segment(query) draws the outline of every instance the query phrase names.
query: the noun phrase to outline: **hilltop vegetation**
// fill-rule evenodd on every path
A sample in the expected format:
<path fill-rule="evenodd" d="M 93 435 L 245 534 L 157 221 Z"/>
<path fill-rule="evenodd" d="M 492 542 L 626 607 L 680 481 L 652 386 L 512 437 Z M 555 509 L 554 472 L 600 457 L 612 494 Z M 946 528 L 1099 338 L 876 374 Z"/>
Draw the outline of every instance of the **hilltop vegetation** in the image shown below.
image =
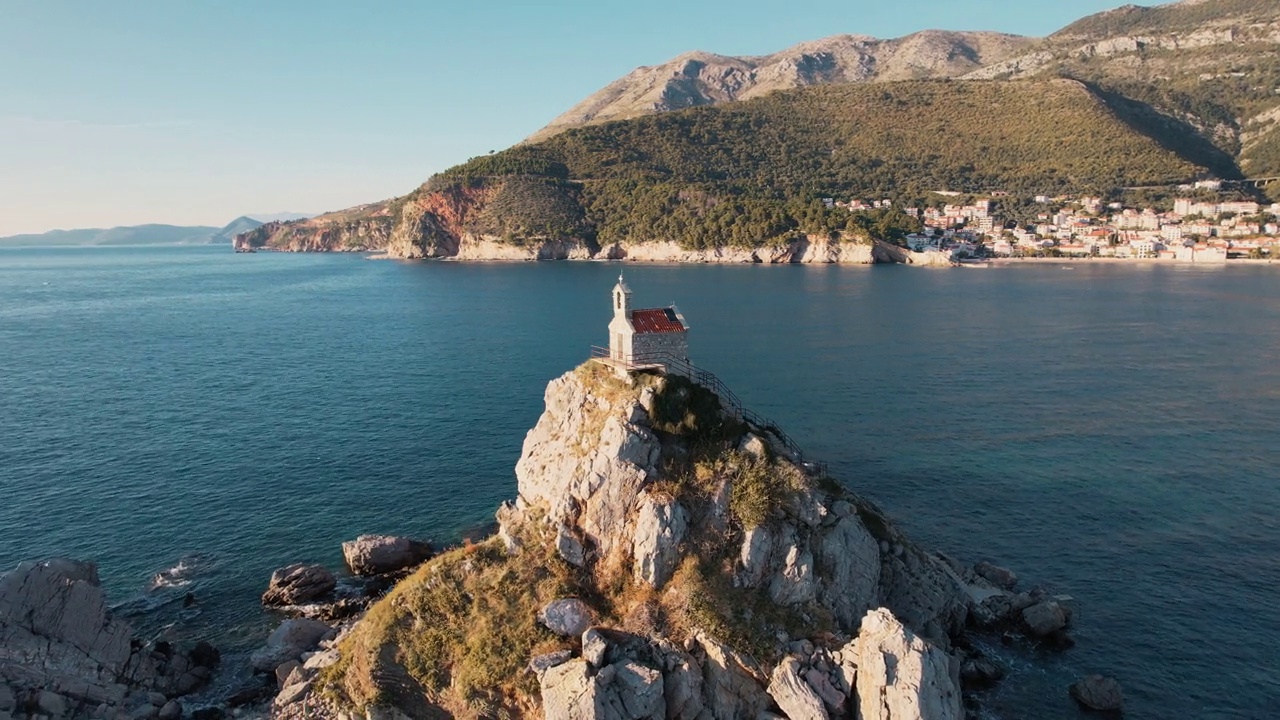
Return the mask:
<path fill-rule="evenodd" d="M 845 233 L 891 239 L 915 228 L 908 217 L 885 213 L 876 218 L 826 210 L 821 198 L 858 196 L 915 199 L 939 189 L 967 192 L 1002 190 L 1020 194 L 1097 191 L 1118 186 L 1181 182 L 1205 170 L 1136 129 L 1087 88 L 1074 82 L 977 82 L 919 81 L 880 85 L 817 86 L 715 108 L 700 108 L 575 129 L 538 144 L 521 146 L 473 160 L 437 175 L 413 196 L 488 185 L 500 189 L 481 216 L 462 230 L 494 233 L 515 242 L 530 230 L 544 237 L 589 237 L 599 244 L 674 240 L 691 249 L 718 246 L 756 247 L 786 240 L 797 233 Z"/>
<path fill-rule="evenodd" d="M 468 238 L 531 247 L 560 242 L 585 256 L 624 257 L 627 247 L 656 241 L 676 243 L 685 250 L 778 248 L 809 235 L 854 242 L 893 241 L 919 226 L 895 210 L 868 217 L 826 208 L 823 198 L 889 198 L 901 204 L 937 203 L 937 189 L 977 195 L 1001 190 L 1016 196 L 1077 193 L 1113 194 L 1119 188 L 1175 185 L 1204 177 L 1232 179 L 1280 174 L 1280 5 L 1272 0 L 1205 0 L 1144 8 L 1130 6 L 1088 17 L 1041 41 L 985 34 L 923 33 L 896 42 L 844 36 L 804 44 L 767 58 L 737 59 L 692 52 L 658 68 L 676 67 L 675 95 L 643 105 L 642 116 L 602 123 L 601 118 L 633 115 L 620 106 L 614 116 L 593 105 L 573 129 L 557 123 L 554 137 L 478 158 L 447 170 L 407 196 L 301 223 L 273 224 L 241 238 L 250 245 L 302 249 L 373 249 L 390 246 L 403 257 L 455 256 Z M 605 88 L 600 102 L 644 98 L 655 68 L 643 68 Z M 802 68 L 804 76 L 779 75 L 733 90 L 740 74 L 773 65 Z M 897 71 L 873 72 L 856 58 L 891 56 Z M 977 42 L 987 49 L 959 63 L 946 59 Z M 761 95 L 770 82 L 789 89 Z M 722 65 L 734 72 L 722 77 L 709 70 Z M 918 75 L 943 79 L 897 80 Z"/>

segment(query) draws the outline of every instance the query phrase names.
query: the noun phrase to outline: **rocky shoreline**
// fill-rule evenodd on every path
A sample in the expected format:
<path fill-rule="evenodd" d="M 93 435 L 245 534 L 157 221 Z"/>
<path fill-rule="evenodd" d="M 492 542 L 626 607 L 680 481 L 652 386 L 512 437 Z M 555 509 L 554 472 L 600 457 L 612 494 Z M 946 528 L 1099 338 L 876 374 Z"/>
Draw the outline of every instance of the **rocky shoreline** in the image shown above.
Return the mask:
<path fill-rule="evenodd" d="M 106 612 L 93 565 L 60 560 L 26 563 L 0 579 L 0 718 L 320 718 L 513 717 L 712 720 L 765 717 L 959 720 L 979 711 L 980 693 L 1003 680 L 1007 668 L 979 649 L 978 636 L 1029 648 L 1070 649 L 1073 601 L 1038 588 L 1022 590 L 1016 573 L 987 561 L 968 565 L 912 543 L 876 506 L 843 488 L 801 457 L 772 428 L 754 425 L 724 408 L 714 394 L 681 378 L 635 373 L 620 378 L 590 363 L 548 385 L 545 412 L 527 438 L 517 469 L 519 497 L 499 510 L 496 535 L 436 554 L 428 543 L 392 536 L 363 536 L 342 545 L 348 577 L 318 565 L 290 565 L 273 572 L 261 602 L 286 618 L 248 659 L 253 677 L 215 702 L 184 707 L 182 699 L 208 683 L 221 658 L 207 643 L 185 649 L 141 640 Z M 1071 686 L 1070 695 L 1084 708 L 1119 714 L 1124 700 L 1115 679 L 1092 675 Z"/>
<path fill-rule="evenodd" d="M 658 241 L 601 246 L 582 240 L 530 240 L 515 244 L 494 236 L 466 233 L 447 241 L 431 242 L 421 239 L 412 240 L 394 235 L 389 237 L 364 235 L 339 242 L 324 232 L 277 238 L 268 231 L 238 235 L 233 245 L 234 252 L 280 251 L 285 252 L 379 252 L 391 259 L 413 260 L 500 261 L 545 261 L 582 260 L 691 264 L 824 264 L 850 265 L 903 264 L 927 266 L 949 266 L 954 264 L 946 254 L 936 251 L 917 252 L 879 240 L 835 239 L 817 236 L 801 237 L 780 245 L 755 248 L 719 247 L 703 249 L 687 249 L 672 241 Z M 283 225 L 276 232 L 283 233 L 291 226 Z"/>

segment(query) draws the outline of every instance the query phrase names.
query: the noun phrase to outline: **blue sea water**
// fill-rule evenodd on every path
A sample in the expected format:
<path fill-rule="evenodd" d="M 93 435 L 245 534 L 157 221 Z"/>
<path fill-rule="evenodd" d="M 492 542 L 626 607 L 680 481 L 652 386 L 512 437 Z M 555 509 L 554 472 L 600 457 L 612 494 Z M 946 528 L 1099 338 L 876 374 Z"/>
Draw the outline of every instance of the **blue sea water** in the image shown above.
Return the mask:
<path fill-rule="evenodd" d="M 848 485 L 884 506 L 915 539 L 966 560 L 991 559 L 1076 600 L 1076 648 L 1061 654 L 995 649 L 1015 672 L 987 702 L 998 718 L 1076 718 L 1065 684 L 1083 673 L 1104 672 L 1121 678 L 1133 718 L 1263 718 L 1280 716 L 1280 617 L 1274 609 L 1280 578 L 1280 283 L 1275 267 L 1127 266 L 1079 262 L 978 270 L 900 268 L 626 266 L 639 304 L 678 303 L 691 324 L 694 361 L 718 374 L 754 409 L 776 420 Z M 604 337 L 617 264 L 490 264 L 373 262 L 354 255 L 243 255 L 207 248 L 0 249 L 0 569 L 29 558 L 61 555 L 96 560 L 116 606 L 148 631 L 211 637 L 231 650 L 259 643 L 271 620 L 256 604 L 271 569 L 297 560 L 341 566 L 340 543 L 360 533 L 383 532 L 451 539 L 488 521 L 499 502 L 515 494 L 513 467 L 548 380 L 578 364 Z M 181 608 L 186 591 L 198 604 Z"/>

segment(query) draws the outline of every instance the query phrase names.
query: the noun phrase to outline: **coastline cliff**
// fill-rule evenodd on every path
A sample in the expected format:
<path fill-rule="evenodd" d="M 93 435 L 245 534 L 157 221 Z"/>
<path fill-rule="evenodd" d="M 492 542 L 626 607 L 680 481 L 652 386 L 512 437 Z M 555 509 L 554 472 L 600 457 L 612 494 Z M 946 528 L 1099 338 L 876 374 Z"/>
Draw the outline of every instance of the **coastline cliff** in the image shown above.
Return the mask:
<path fill-rule="evenodd" d="M 1015 594 L 1013 574 L 992 566 L 967 567 L 911 542 L 879 509 L 826 475 L 824 467 L 803 461 L 781 430 L 753 423 L 711 391 L 674 374 L 624 372 L 593 360 L 548 384 L 545 411 L 528 435 L 517 468 L 518 498 L 499 509 L 497 533 L 426 561 L 341 635 L 316 670 L 287 669 L 289 685 L 275 702 L 276 717 L 510 717 L 654 719 L 807 718 L 962 719 L 966 689 L 1001 675 L 962 640 L 969 629 L 1022 625 L 1021 614 L 1034 607 L 1062 614 L 1062 623 L 1033 632 L 1060 632 L 1067 618 L 1058 603 L 1037 592 Z"/>

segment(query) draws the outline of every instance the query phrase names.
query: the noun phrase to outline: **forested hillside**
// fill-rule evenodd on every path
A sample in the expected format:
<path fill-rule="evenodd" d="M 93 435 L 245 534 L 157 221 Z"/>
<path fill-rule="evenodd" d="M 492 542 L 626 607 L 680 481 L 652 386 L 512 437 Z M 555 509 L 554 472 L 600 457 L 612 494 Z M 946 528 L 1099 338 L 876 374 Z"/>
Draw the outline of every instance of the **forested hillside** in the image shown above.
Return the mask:
<path fill-rule="evenodd" d="M 1119 111 L 1087 86 L 1073 81 L 979 82 L 938 80 L 871 85 L 815 86 L 723 106 L 693 109 L 574 129 L 544 141 L 480 157 L 439 174 L 409 196 L 351 212 L 295 223 L 271 224 L 246 238 L 250 244 L 306 249 L 370 248 L 398 237 L 409 242 L 455 243 L 463 235 L 487 236 L 508 244 L 545 239 L 577 239 L 599 246 L 669 240 L 688 248 L 762 246 L 784 242 L 800 233 L 847 232 L 889 240 L 915 227 L 901 212 L 869 216 L 825 209 L 822 198 L 868 197 L 916 202 L 932 191 L 1036 193 L 1103 192 L 1116 187 L 1184 182 L 1210 172 L 1174 129 L 1146 127 L 1140 114 Z"/>

